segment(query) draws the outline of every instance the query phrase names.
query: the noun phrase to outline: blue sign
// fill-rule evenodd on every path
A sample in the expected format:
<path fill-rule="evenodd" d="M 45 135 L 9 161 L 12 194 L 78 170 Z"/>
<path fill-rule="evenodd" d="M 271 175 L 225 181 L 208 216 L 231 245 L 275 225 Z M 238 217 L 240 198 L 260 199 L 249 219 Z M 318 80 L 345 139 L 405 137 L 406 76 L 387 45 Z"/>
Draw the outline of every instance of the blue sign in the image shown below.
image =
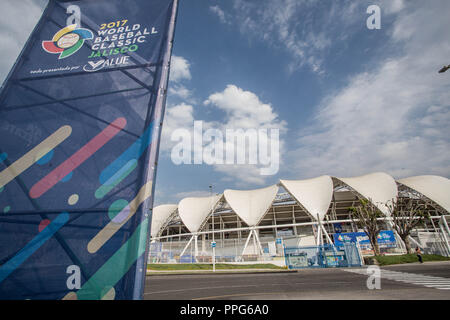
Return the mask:
<path fill-rule="evenodd" d="M 358 243 L 361 245 L 370 245 L 370 241 L 369 238 L 365 232 L 353 232 L 351 233 L 338 233 L 334 234 L 334 241 L 335 245 L 341 245 L 345 243 Z M 377 237 L 377 241 L 380 247 L 381 248 L 396 247 L 396 240 L 393 231 L 381 231 Z"/>
<path fill-rule="evenodd" d="M 211 247 L 214 248 L 216 247 L 216 242 L 211 242 Z"/>
<path fill-rule="evenodd" d="M 184 255 L 180 257 L 179 262 L 182 263 L 195 263 L 196 261 L 195 257 L 191 255 Z"/>
<path fill-rule="evenodd" d="M 335 223 L 333 224 L 335 232 L 338 233 L 342 233 L 342 227 L 341 223 Z"/>
<path fill-rule="evenodd" d="M 151 217 L 148 213 L 152 206 L 161 126 L 164 112 L 171 51 L 178 0 L 89 0 L 67 1 L 51 0 L 1 89 L 0 100 L 0 299 L 100 299 L 106 296 L 116 299 L 142 299 L 147 259 Z"/>

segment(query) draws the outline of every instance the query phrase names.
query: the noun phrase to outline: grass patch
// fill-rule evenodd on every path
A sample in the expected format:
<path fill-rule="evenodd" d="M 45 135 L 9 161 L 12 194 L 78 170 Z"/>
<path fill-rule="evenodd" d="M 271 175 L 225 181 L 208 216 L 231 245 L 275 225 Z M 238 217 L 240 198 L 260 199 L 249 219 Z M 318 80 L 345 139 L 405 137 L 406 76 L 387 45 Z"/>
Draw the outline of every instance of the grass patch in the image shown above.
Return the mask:
<path fill-rule="evenodd" d="M 375 258 L 381 266 L 389 265 L 398 264 L 412 263 L 419 262 L 417 255 L 413 254 L 407 254 L 403 255 L 383 256 L 374 257 L 376 256 L 368 257 L 369 258 Z M 431 261 L 450 261 L 450 258 L 445 256 L 435 255 L 431 254 L 431 255 L 424 254 L 423 253 L 422 258 L 424 262 Z"/>
<path fill-rule="evenodd" d="M 193 270 L 213 270 L 213 264 L 148 264 L 147 269 L 150 270 L 162 271 Z M 215 264 L 216 270 L 231 269 L 285 269 L 285 268 L 277 266 L 273 264 L 251 264 L 247 265 L 225 264 Z"/>

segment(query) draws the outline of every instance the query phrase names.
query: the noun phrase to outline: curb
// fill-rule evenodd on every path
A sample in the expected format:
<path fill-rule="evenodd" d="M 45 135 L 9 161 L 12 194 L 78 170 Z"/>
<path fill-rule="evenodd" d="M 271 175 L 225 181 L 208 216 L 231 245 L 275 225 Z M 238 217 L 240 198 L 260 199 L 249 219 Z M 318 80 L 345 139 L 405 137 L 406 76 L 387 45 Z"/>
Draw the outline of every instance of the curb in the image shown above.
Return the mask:
<path fill-rule="evenodd" d="M 146 276 L 170 275 L 211 275 L 213 276 L 219 274 L 221 275 L 226 274 L 256 274 L 279 273 L 292 273 L 297 271 L 295 270 L 260 270 L 262 271 L 239 269 L 241 270 L 217 270 L 214 272 L 211 270 L 201 270 L 195 271 L 197 270 L 181 271 L 153 271 L 151 272 L 147 271 Z"/>

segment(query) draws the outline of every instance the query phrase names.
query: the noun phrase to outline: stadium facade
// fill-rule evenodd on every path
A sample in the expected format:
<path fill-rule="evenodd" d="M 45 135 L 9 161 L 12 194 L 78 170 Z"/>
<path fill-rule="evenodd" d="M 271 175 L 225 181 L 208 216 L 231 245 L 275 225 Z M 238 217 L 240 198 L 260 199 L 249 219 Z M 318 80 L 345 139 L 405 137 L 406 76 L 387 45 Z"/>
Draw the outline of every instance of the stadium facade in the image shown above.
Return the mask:
<path fill-rule="evenodd" d="M 337 233 L 348 233 L 360 231 L 352 220 L 350 208 L 358 205 L 361 199 L 368 200 L 382 212 L 385 217 L 379 220 L 385 230 L 392 230 L 389 212 L 387 205 L 399 197 L 413 198 L 426 204 L 432 219 L 419 227 L 413 234 L 412 243 L 435 252 L 448 255 L 450 251 L 448 244 L 448 224 L 444 217 L 450 213 L 450 180 L 444 177 L 430 175 L 416 176 L 397 180 L 382 171 L 357 177 L 341 178 L 326 175 L 306 180 L 280 180 L 278 184 L 255 190 L 226 190 L 221 194 L 213 194 L 209 197 L 191 197 L 182 199 L 178 204 L 161 205 L 153 209 L 151 232 L 153 262 L 181 262 L 180 257 L 188 255 L 196 262 L 211 262 L 211 240 L 217 242 L 216 253 L 219 261 L 269 260 L 275 256 L 281 256 L 282 246 L 311 246 L 335 242 L 333 236 Z M 404 252 L 405 248 L 400 238 L 395 233 L 396 245 L 382 248 L 383 252 L 390 253 Z M 433 246 L 425 243 L 439 244 Z"/>

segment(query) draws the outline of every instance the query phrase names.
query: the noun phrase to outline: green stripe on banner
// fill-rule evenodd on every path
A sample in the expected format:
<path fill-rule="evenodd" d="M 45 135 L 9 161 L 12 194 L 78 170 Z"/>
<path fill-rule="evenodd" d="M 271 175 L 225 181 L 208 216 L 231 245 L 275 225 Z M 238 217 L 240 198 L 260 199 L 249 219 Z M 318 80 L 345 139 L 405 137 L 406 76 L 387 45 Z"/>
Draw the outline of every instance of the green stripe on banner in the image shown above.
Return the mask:
<path fill-rule="evenodd" d="M 110 291 L 109 289 L 113 288 L 129 270 L 133 264 L 145 251 L 148 226 L 148 217 L 138 226 L 133 234 L 123 246 L 89 279 L 76 294 L 77 298 L 80 300 L 99 300 Z"/>

